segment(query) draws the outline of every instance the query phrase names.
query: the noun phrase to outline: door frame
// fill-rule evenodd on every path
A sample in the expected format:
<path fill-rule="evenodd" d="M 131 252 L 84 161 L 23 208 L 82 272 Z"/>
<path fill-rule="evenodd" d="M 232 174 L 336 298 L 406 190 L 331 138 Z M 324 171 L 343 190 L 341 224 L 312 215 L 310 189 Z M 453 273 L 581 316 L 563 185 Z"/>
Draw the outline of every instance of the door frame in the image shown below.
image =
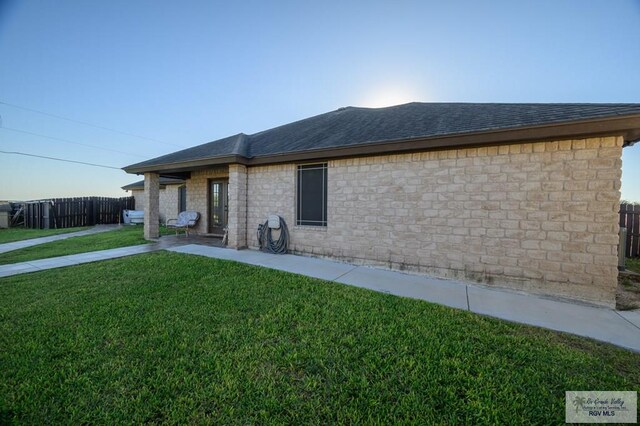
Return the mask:
<path fill-rule="evenodd" d="M 229 208 L 228 186 L 229 178 L 212 178 L 207 180 L 207 232 L 211 234 L 221 235 L 224 234 L 224 229 L 228 224 L 228 212 Z M 212 209 L 211 188 L 214 183 L 219 183 L 223 185 L 224 201 L 222 226 L 218 226 L 214 227 L 212 221 Z"/>

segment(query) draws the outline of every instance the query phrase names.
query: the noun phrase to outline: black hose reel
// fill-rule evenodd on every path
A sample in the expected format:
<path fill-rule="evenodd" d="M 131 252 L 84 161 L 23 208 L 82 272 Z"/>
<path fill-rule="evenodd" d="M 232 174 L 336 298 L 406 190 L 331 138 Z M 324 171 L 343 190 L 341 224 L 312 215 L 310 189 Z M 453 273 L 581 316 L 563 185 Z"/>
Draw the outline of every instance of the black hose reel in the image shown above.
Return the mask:
<path fill-rule="evenodd" d="M 275 254 L 284 254 L 288 252 L 289 236 L 289 232 L 286 223 L 282 217 L 277 215 L 270 215 L 267 221 L 263 224 L 259 224 L 258 227 L 257 236 L 260 249 L 262 251 Z M 273 239 L 272 229 L 280 230 L 280 234 L 277 240 Z"/>

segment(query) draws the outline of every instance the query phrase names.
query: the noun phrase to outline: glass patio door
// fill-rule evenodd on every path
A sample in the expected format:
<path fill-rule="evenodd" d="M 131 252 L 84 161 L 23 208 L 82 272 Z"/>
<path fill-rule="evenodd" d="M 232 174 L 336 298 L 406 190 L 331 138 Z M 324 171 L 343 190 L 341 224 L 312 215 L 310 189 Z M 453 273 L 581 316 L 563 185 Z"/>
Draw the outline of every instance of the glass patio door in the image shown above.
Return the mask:
<path fill-rule="evenodd" d="M 209 185 L 209 232 L 213 234 L 224 234 L 224 229 L 227 225 L 228 207 L 228 200 L 227 181 L 221 180 L 212 180 Z"/>

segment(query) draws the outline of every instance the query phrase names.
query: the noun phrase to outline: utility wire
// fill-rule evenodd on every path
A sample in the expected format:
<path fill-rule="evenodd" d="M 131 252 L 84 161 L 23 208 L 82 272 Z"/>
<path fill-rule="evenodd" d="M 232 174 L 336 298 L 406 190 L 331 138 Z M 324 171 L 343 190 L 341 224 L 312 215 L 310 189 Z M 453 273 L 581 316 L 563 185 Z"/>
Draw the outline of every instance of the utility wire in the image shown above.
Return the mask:
<path fill-rule="evenodd" d="M 143 136 L 132 133 L 121 131 L 107 127 L 62 116 L 38 110 L 17 105 L 0 100 L 0 104 L 19 109 L 59 119 L 84 125 L 100 129 L 109 131 L 120 134 L 134 137 L 151 141 L 157 142 L 175 147 L 184 148 L 184 146 L 179 145 L 163 141 L 156 139 Z"/>
<path fill-rule="evenodd" d="M 15 132 L 21 133 L 44 138 L 50 139 L 72 144 L 93 148 L 131 156 L 142 158 L 147 158 L 141 155 L 117 150 L 96 145 L 88 144 L 57 137 L 45 135 L 24 130 L 7 127 L 0 127 L 0 129 Z"/>
<path fill-rule="evenodd" d="M 26 156 L 39 158 L 59 161 L 80 164 L 92 166 L 117 170 L 122 170 L 121 168 L 110 166 L 103 165 L 92 163 L 71 160 L 45 156 L 19 152 L 13 151 L 6 151 L 0 150 L 0 153 Z"/>

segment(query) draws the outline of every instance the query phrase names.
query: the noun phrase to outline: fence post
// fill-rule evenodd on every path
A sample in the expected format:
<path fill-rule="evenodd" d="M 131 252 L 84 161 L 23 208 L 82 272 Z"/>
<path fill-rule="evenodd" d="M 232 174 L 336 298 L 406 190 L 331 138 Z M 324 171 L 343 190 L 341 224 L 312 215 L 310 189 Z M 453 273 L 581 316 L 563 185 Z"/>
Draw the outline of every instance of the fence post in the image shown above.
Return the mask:
<path fill-rule="evenodd" d="M 625 246 L 626 246 L 625 257 L 632 258 L 640 256 L 640 205 L 626 204 L 620 204 L 620 228 L 626 228 L 626 233 Z"/>
<path fill-rule="evenodd" d="M 95 217 L 94 212 L 95 210 L 93 204 L 89 199 L 84 200 L 87 212 L 87 225 L 92 226 L 96 225 L 95 224 Z"/>
<path fill-rule="evenodd" d="M 621 227 L 619 233 L 619 237 L 618 258 L 619 262 L 618 263 L 618 271 L 625 271 L 626 250 L 626 246 L 627 230 L 625 227 Z"/>
<path fill-rule="evenodd" d="M 632 238 L 631 257 L 636 257 L 640 256 L 640 205 L 633 205 L 633 223 Z M 629 232 L 629 229 L 626 231 Z"/>

